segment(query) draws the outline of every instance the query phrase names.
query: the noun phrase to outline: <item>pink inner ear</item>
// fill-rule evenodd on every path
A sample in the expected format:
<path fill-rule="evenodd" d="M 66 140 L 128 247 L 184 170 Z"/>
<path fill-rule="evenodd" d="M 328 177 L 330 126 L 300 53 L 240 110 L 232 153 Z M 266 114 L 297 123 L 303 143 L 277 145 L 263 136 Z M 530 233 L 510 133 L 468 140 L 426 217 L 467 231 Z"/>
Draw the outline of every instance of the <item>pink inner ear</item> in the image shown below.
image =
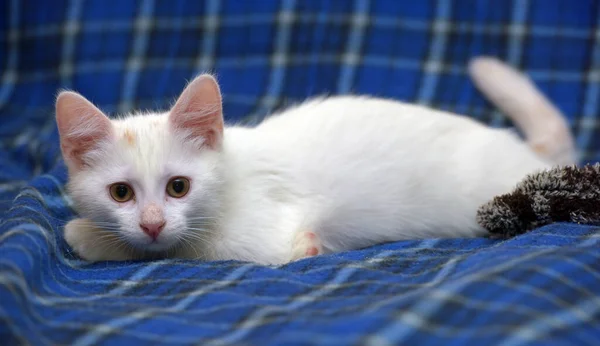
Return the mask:
<path fill-rule="evenodd" d="M 67 164 L 70 168 L 79 169 L 85 165 L 84 158 L 84 154 L 97 147 L 100 142 L 109 138 L 112 133 L 112 125 L 110 121 L 102 112 L 86 99 L 82 96 L 73 92 L 62 92 L 57 99 L 56 108 L 56 119 L 60 137 L 62 154 Z"/>
<path fill-rule="evenodd" d="M 85 163 L 83 159 L 83 155 L 93 149 L 97 147 L 97 143 L 106 138 L 103 134 L 96 133 L 96 134 L 83 135 L 73 138 L 65 138 L 61 143 L 61 149 L 66 159 L 72 161 L 80 169 Z"/>
<path fill-rule="evenodd" d="M 206 145 L 214 149 L 218 148 L 222 139 L 224 123 L 223 124 L 221 97 L 220 91 L 217 83 L 214 78 L 208 75 L 201 75 L 192 81 L 184 90 L 174 106 L 171 110 L 169 118 L 171 123 L 176 130 L 181 129 L 185 130 L 191 140 L 202 140 L 202 145 Z"/>

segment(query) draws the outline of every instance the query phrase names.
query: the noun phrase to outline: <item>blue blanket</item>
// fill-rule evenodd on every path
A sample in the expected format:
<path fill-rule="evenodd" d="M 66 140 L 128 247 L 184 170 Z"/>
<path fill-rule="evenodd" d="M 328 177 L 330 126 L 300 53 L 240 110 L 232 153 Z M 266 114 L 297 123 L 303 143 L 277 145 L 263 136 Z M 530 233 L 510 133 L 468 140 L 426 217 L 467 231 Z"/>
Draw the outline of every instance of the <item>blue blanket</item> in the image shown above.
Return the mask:
<path fill-rule="evenodd" d="M 507 124 L 478 94 L 464 73 L 468 59 L 480 54 L 494 55 L 524 69 L 569 118 L 585 162 L 596 162 L 599 156 L 597 115 L 600 96 L 600 2 L 590 0 L 456 1 L 315 0 L 249 1 L 77 1 L 5 0 L 0 2 L 0 311 L 1 344 L 131 344 L 135 342 L 177 344 L 375 344 L 462 345 L 466 344 L 541 345 L 598 344 L 600 339 L 600 231 L 596 227 L 567 224 L 550 225 L 510 240 L 462 239 L 404 241 L 272 267 L 235 262 L 163 261 L 89 264 L 78 259 L 64 242 L 61 227 L 75 215 L 65 191 L 66 171 L 60 157 L 53 112 L 54 97 L 60 88 L 76 89 L 112 115 L 136 109 L 166 108 L 190 78 L 201 71 L 215 71 L 224 91 L 224 108 L 228 121 L 255 124 L 273 110 L 316 94 L 357 92 L 417 102 L 469 115 L 498 127 Z"/>

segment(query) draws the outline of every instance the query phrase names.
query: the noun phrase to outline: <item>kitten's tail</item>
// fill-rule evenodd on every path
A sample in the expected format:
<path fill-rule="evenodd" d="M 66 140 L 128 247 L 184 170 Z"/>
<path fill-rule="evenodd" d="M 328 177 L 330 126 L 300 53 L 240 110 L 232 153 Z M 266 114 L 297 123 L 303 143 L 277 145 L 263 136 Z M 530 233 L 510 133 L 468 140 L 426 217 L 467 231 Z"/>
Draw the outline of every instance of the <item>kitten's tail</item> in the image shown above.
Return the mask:
<path fill-rule="evenodd" d="M 522 130 L 531 148 L 542 157 L 557 165 L 570 165 L 577 163 L 577 156 L 574 139 L 564 116 L 536 87 L 528 77 L 509 66 L 494 58 L 488 57 L 477 57 L 470 61 L 468 71 L 473 81 L 478 89 Z"/>

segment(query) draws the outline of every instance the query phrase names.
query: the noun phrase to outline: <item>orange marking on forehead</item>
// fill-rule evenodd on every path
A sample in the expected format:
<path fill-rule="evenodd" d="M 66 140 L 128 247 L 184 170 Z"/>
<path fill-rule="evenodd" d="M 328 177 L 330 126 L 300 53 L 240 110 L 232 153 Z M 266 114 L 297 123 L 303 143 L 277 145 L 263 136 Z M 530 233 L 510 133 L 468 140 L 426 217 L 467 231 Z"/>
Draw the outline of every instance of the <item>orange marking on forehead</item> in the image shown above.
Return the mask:
<path fill-rule="evenodd" d="M 548 148 L 543 144 L 534 144 L 532 147 L 535 152 L 539 154 L 545 154 L 548 152 Z"/>
<path fill-rule="evenodd" d="M 128 144 L 132 146 L 135 144 L 135 139 L 136 141 L 135 134 L 133 133 L 128 129 L 126 129 L 124 133 L 124 137 Z"/>

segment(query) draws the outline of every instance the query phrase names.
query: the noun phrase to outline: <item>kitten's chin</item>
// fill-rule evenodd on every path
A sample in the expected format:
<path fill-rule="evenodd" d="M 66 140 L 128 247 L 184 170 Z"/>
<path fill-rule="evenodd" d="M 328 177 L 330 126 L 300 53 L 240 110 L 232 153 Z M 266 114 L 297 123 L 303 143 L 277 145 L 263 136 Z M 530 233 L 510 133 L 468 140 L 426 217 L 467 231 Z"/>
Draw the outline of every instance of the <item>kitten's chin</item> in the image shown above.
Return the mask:
<path fill-rule="evenodd" d="M 159 255 L 163 254 L 166 255 L 172 252 L 176 249 L 178 245 L 176 241 L 169 241 L 165 239 L 159 239 L 159 241 L 149 241 L 148 243 L 130 242 L 131 245 L 136 249 L 151 255 Z"/>
<path fill-rule="evenodd" d="M 160 253 L 164 252 L 168 252 L 170 250 L 176 245 L 174 244 L 167 244 L 155 243 L 152 243 L 145 245 L 143 249 L 149 252 Z"/>

